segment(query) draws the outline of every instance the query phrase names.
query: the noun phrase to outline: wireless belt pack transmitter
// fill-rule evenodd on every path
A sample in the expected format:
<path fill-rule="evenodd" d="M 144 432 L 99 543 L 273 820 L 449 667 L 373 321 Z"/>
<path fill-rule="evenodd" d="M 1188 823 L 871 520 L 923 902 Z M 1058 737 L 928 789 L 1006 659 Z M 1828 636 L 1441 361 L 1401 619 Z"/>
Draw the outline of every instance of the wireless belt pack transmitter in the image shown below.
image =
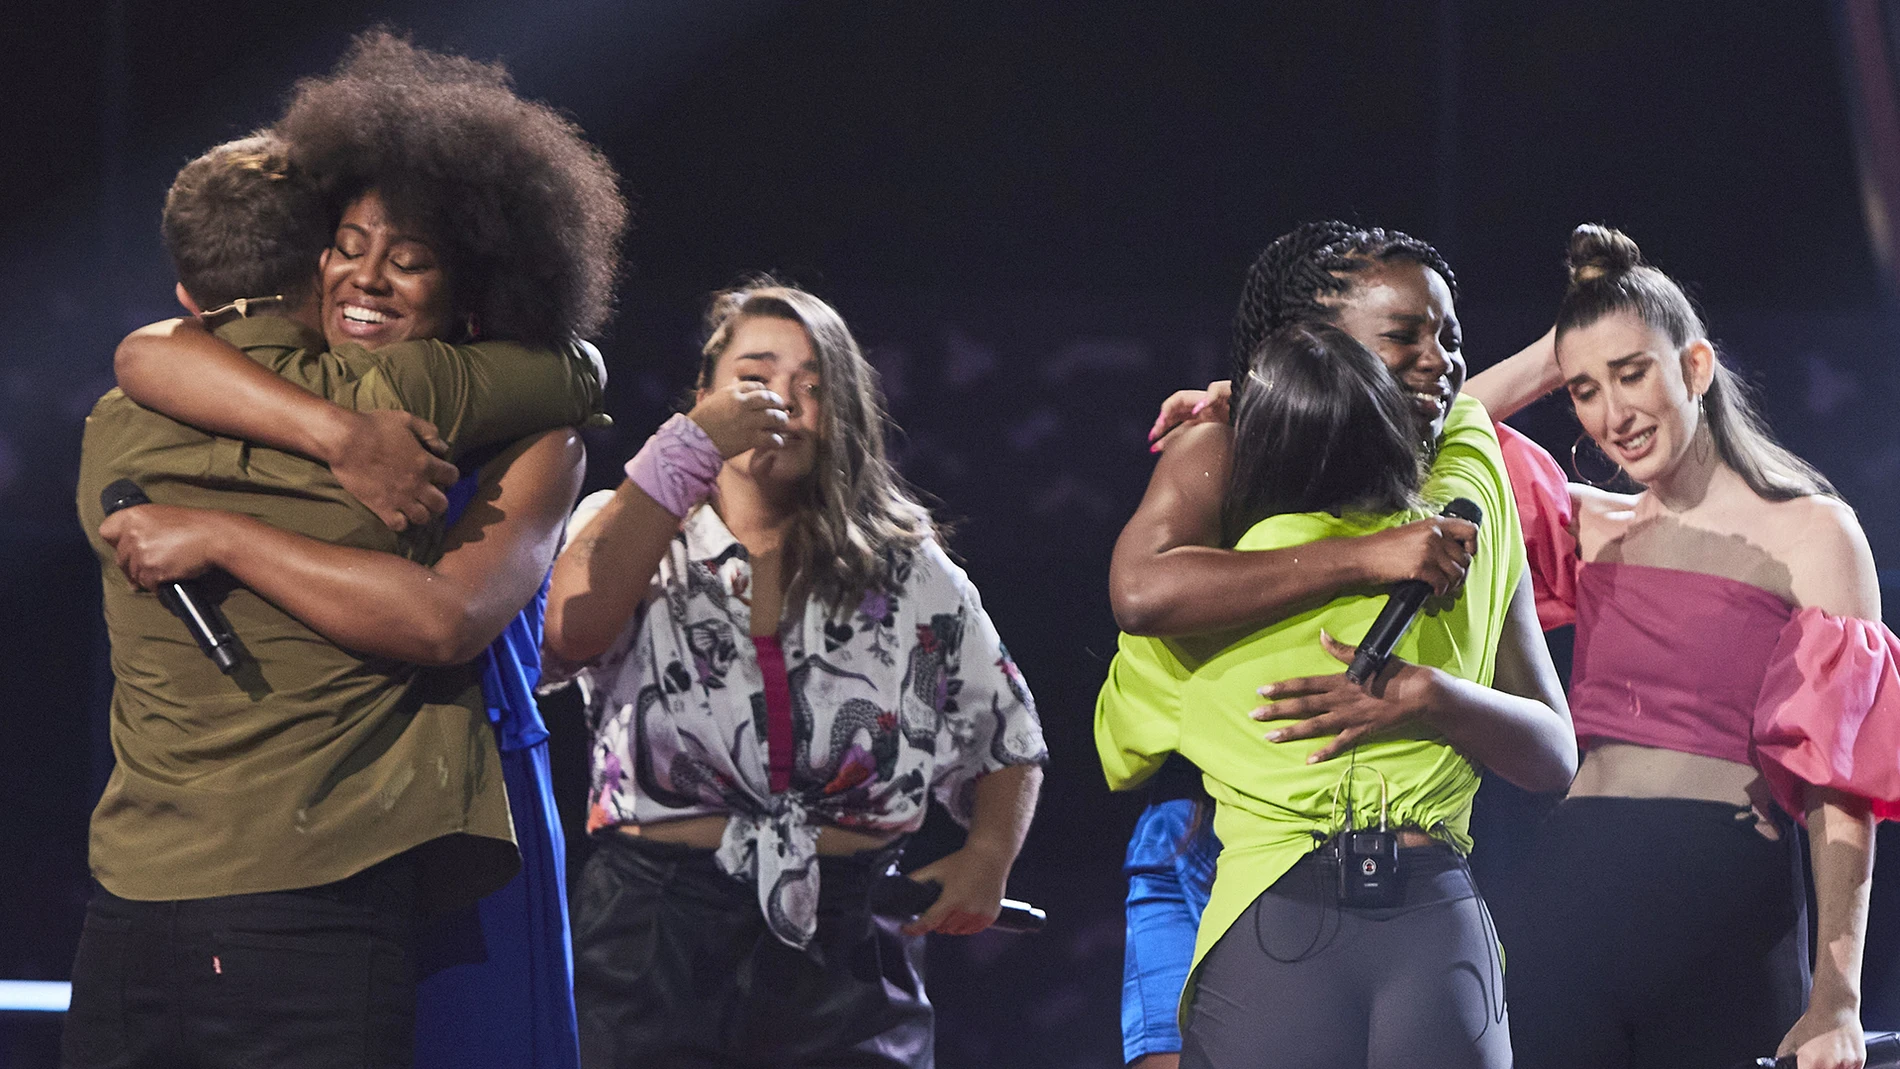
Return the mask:
<path fill-rule="evenodd" d="M 1380 815 L 1377 829 L 1355 829 L 1350 780 L 1357 766 L 1350 766 L 1341 781 L 1345 795 L 1345 824 L 1341 832 L 1333 838 L 1332 852 L 1337 874 L 1338 900 L 1343 906 L 1384 907 L 1399 904 L 1400 898 L 1398 834 L 1387 826 L 1388 804 L 1388 784 L 1379 772 L 1381 787 Z"/>

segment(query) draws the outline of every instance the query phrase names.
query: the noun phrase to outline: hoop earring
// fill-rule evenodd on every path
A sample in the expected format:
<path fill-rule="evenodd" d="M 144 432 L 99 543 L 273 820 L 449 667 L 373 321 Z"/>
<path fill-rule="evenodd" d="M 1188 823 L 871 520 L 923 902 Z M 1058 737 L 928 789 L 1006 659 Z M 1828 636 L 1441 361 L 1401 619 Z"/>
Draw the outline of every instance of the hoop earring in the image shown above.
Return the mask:
<path fill-rule="evenodd" d="M 1578 478 L 1587 484 L 1602 490 L 1625 474 L 1619 465 L 1613 465 L 1613 472 L 1600 480 L 1590 478 L 1582 470 L 1579 457 L 1579 447 L 1588 437 L 1587 432 L 1580 432 L 1571 449 L 1572 469 Z M 1599 455 L 1608 460 L 1598 447 Z"/>
<path fill-rule="evenodd" d="M 1716 454 L 1713 428 L 1704 402 L 1706 394 L 1697 394 L 1695 398 L 1697 411 L 1694 447 L 1699 461 L 1711 460 Z"/>

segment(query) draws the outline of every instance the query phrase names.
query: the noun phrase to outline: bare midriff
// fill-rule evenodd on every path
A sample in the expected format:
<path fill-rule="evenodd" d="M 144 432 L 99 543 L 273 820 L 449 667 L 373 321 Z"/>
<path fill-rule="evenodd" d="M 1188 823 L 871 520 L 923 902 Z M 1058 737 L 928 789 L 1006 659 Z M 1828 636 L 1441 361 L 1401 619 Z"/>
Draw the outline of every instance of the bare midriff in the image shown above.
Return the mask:
<path fill-rule="evenodd" d="M 619 833 L 653 841 L 716 851 L 722 841 L 728 818 L 720 815 L 704 815 L 646 824 L 620 824 L 616 829 Z M 817 852 L 822 856 L 845 856 L 879 849 L 898 838 L 900 833 L 870 832 L 825 825 L 820 829 L 817 841 Z"/>
<path fill-rule="evenodd" d="M 1751 807 L 1759 814 L 1767 814 L 1769 793 L 1760 773 L 1751 766 L 1719 758 L 1630 743 L 1604 741 L 1592 746 L 1585 755 L 1567 797 L 1606 797 L 1688 799 Z"/>

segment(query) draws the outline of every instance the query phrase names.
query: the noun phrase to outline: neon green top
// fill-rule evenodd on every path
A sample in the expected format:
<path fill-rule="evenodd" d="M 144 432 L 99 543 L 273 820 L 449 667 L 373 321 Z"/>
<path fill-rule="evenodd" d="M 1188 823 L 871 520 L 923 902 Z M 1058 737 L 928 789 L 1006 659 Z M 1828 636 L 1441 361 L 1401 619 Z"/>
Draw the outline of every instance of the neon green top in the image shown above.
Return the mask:
<path fill-rule="evenodd" d="M 1254 900 L 1316 845 L 1344 825 L 1333 791 L 1348 767 L 1344 757 L 1308 766 L 1306 760 L 1326 739 L 1269 743 L 1262 738 L 1275 722 L 1255 722 L 1248 714 L 1262 703 L 1255 689 L 1276 680 L 1344 672 L 1320 644 L 1320 629 L 1353 643 L 1366 633 L 1386 600 L 1382 596 L 1348 596 L 1265 627 L 1200 660 L 1179 641 L 1123 635 L 1098 700 L 1095 725 L 1097 747 L 1111 789 L 1128 789 L 1146 780 L 1175 749 L 1203 770 L 1206 787 L 1217 804 L 1214 828 L 1224 846 L 1195 947 L 1194 966 Z M 1461 396 L 1449 415 L 1424 496 L 1434 505 L 1465 496 L 1484 510 L 1478 545 L 1463 593 L 1452 608 L 1434 615 L 1420 614 L 1394 654 L 1488 686 L 1509 602 L 1526 562 L 1517 515 L 1491 419 L 1477 400 Z M 1357 825 L 1377 824 L 1380 804 L 1379 771 L 1389 784 L 1389 824 L 1433 830 L 1462 853 L 1470 851 L 1469 819 L 1479 773 L 1465 757 L 1423 726 L 1360 744 L 1352 794 Z M 1278 549 L 1333 537 L 1367 534 L 1419 518 L 1410 512 L 1387 515 L 1288 514 L 1270 517 L 1251 528 L 1236 545 L 1241 550 Z"/>

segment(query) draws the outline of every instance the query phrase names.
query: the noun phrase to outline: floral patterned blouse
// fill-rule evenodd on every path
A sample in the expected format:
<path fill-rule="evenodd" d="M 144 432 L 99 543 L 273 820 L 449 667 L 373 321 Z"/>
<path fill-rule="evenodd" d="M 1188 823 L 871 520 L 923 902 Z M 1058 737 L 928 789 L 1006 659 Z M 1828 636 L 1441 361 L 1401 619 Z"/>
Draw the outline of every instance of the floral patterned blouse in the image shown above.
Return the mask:
<path fill-rule="evenodd" d="M 756 882 L 762 911 L 775 936 L 803 948 L 814 932 L 819 878 L 815 841 L 824 824 L 873 832 L 910 832 L 920 827 L 931 793 L 967 826 L 976 778 L 1005 767 L 1047 760 L 1033 699 L 967 578 L 936 543 L 930 541 L 897 559 L 890 588 L 870 593 L 849 613 L 830 616 L 815 602 L 779 632 L 790 696 L 793 752 L 789 789 L 774 793 L 769 786 L 766 682 L 750 637 L 750 562 L 746 551 L 709 506 L 688 514 L 643 602 L 614 647 L 579 675 L 595 726 L 588 829 L 716 814 L 730 817 L 715 861 L 727 873 Z M 577 532 L 612 495 L 607 490 L 583 500 L 569 527 Z"/>

